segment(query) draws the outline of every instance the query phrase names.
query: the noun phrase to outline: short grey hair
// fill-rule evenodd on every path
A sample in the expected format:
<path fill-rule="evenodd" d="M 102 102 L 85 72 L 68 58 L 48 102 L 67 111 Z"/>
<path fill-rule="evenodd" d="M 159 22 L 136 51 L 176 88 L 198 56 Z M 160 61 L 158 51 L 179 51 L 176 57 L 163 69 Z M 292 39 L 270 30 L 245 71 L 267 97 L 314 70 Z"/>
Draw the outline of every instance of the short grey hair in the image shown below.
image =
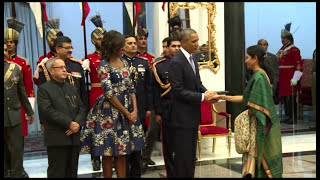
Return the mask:
<path fill-rule="evenodd" d="M 180 35 L 182 41 L 183 40 L 188 40 L 190 35 L 192 34 L 196 34 L 197 33 L 194 29 L 188 28 L 187 29 L 183 29 Z"/>
<path fill-rule="evenodd" d="M 56 60 L 63 60 L 61 58 L 55 57 L 50 59 L 46 62 L 46 66 L 47 70 L 53 67 Z"/>

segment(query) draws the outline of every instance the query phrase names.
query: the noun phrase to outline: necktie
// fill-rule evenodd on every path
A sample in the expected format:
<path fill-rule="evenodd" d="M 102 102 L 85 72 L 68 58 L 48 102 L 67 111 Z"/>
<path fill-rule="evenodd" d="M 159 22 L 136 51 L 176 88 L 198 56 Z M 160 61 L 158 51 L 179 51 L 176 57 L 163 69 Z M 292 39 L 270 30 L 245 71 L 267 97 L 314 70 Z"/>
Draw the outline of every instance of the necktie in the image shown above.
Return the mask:
<path fill-rule="evenodd" d="M 189 61 L 190 64 L 193 70 L 194 74 L 196 74 L 194 62 L 192 56 L 190 56 Z"/>

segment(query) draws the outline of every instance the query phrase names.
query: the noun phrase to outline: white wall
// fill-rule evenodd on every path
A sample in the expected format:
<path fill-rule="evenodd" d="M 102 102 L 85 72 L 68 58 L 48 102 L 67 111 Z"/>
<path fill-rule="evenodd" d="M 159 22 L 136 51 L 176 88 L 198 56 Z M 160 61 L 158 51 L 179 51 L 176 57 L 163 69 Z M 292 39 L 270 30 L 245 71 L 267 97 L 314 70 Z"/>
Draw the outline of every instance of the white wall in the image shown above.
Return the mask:
<path fill-rule="evenodd" d="M 162 10 L 162 2 L 146 2 L 146 15 L 147 13 L 146 19 L 147 29 L 149 33 L 149 35 L 147 41 L 147 51 L 152 53 L 157 57 L 161 56 L 162 48 L 162 40 L 167 37 L 168 37 L 169 33 L 169 27 L 167 22 L 168 20 L 168 3 L 165 4 L 165 11 Z M 149 16 L 148 14 L 152 14 L 152 17 L 151 15 Z"/>
<path fill-rule="evenodd" d="M 215 36 L 216 40 L 216 46 L 218 51 L 217 54 L 219 58 L 220 62 L 220 68 L 218 72 L 216 74 L 208 68 L 204 68 L 200 69 L 200 74 L 203 85 L 209 90 L 220 91 L 224 91 L 225 89 L 225 46 L 224 19 L 224 3 L 222 2 L 216 2 L 217 13 L 215 18 L 214 21 L 216 32 Z M 204 32 L 200 32 L 204 34 L 206 33 Z M 200 33 L 199 31 L 198 34 Z"/>

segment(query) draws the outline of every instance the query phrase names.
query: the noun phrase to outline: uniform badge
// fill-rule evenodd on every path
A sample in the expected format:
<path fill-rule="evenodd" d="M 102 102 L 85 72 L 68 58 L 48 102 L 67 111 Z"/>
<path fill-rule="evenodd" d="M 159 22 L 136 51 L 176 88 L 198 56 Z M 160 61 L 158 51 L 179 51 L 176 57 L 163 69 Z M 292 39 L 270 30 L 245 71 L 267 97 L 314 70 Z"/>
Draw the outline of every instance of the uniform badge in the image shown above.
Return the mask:
<path fill-rule="evenodd" d="M 145 69 L 143 65 L 141 64 L 139 64 L 138 67 L 138 72 L 145 72 Z"/>
<path fill-rule="evenodd" d="M 80 73 L 78 72 L 71 72 L 71 74 L 73 77 L 80 78 L 82 77 Z"/>
<path fill-rule="evenodd" d="M 17 82 L 18 80 L 18 78 L 14 76 L 12 77 L 11 78 L 12 83 L 13 82 Z"/>

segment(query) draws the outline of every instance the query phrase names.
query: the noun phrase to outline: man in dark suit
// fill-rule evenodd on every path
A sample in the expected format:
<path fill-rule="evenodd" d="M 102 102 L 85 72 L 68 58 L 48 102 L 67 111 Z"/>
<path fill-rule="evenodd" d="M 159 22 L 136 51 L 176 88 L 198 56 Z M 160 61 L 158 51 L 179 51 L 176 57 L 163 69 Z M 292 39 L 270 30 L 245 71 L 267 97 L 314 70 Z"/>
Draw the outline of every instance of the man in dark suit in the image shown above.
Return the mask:
<path fill-rule="evenodd" d="M 28 99 L 23 82 L 21 71 L 22 67 L 15 63 L 7 60 L 8 56 L 8 51 L 6 42 L 4 45 L 4 137 L 4 177 L 17 178 L 27 178 L 28 176 L 23 173 L 23 156 L 24 152 L 22 134 L 21 105 L 23 106 L 28 117 L 27 119 L 29 124 L 33 123 L 34 117 L 34 112 Z"/>
<path fill-rule="evenodd" d="M 169 128 L 172 128 L 172 132 L 174 132 L 174 144 L 173 142 L 174 150 L 173 158 L 174 164 L 174 177 L 194 177 L 195 169 L 197 138 L 198 128 L 200 121 L 201 114 L 200 113 L 200 105 L 203 100 L 210 102 L 209 99 L 216 93 L 212 91 L 208 92 L 206 88 L 202 85 L 197 64 L 193 58 L 193 54 L 197 52 L 199 38 L 197 32 L 192 29 L 185 29 L 180 33 L 181 41 L 181 48 L 173 58 L 169 68 L 169 81 L 171 84 L 173 97 L 170 122 L 167 124 Z"/>
<path fill-rule="evenodd" d="M 48 162 L 47 177 L 50 178 L 54 177 L 65 178 L 76 178 L 77 176 L 79 152 L 80 150 L 80 126 L 84 126 L 87 113 L 86 107 L 82 102 L 76 87 L 65 81 L 68 75 L 65 62 L 61 59 L 56 57 L 46 61 L 46 67 L 51 75 L 51 80 L 41 85 L 38 90 L 37 97 L 40 120 L 42 119 L 44 126 L 44 134 L 45 144 L 47 148 Z"/>

